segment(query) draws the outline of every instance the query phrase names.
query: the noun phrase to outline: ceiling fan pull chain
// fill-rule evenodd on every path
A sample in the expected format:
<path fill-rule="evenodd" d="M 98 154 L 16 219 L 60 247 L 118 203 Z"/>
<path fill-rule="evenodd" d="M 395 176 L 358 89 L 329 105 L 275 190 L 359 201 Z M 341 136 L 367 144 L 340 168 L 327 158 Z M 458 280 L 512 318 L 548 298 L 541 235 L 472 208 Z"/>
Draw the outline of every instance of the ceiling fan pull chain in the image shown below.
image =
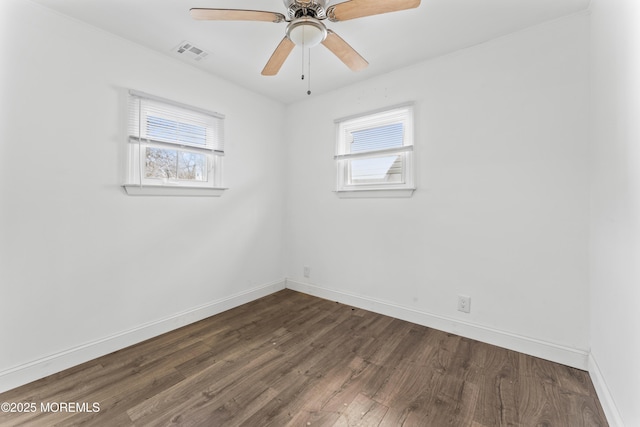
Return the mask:
<path fill-rule="evenodd" d="M 304 80 L 305 78 L 304 69 L 305 61 L 304 50 L 304 46 L 302 49 L 302 55 L 301 53 L 302 59 L 301 76 L 301 80 Z"/>
<path fill-rule="evenodd" d="M 308 86 L 307 95 L 310 95 L 311 93 L 311 88 L 310 90 L 311 84 L 311 49 L 309 49 L 308 54 Z"/>
<path fill-rule="evenodd" d="M 305 33 L 303 30 L 302 35 L 302 69 L 301 80 L 304 80 L 305 77 L 304 72 L 304 51 Z"/>

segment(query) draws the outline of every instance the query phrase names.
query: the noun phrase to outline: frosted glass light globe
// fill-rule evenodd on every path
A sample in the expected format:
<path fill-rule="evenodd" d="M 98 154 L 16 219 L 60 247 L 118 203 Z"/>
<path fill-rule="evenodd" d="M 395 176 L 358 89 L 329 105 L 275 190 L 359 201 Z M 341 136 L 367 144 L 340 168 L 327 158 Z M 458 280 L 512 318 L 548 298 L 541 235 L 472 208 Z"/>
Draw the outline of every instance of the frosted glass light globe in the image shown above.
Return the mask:
<path fill-rule="evenodd" d="M 290 40 L 297 45 L 309 48 L 320 44 L 327 37 L 327 31 L 324 25 L 318 20 L 311 18 L 301 18 L 301 19 L 291 22 L 287 29 L 287 34 Z"/>

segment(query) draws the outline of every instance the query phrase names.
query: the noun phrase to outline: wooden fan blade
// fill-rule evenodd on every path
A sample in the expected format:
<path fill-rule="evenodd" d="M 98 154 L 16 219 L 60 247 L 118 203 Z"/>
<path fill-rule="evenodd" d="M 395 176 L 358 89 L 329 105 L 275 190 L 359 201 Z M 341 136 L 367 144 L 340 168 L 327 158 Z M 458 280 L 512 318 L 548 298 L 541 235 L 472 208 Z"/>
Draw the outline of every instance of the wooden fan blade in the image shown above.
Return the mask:
<path fill-rule="evenodd" d="M 281 22 L 285 20 L 285 16 L 279 13 L 264 11 L 230 9 L 216 9 L 194 8 L 189 10 L 192 17 L 197 20 L 222 20 L 245 21 Z"/>
<path fill-rule="evenodd" d="M 328 19 L 334 22 L 343 21 L 363 17 L 415 8 L 419 6 L 421 0 L 352 0 L 330 6 L 327 11 Z"/>
<path fill-rule="evenodd" d="M 268 76 L 272 76 L 276 75 L 287 58 L 295 46 L 295 45 L 289 38 L 285 36 L 279 44 L 268 61 L 261 73 L 263 75 Z"/>
<path fill-rule="evenodd" d="M 327 38 L 321 43 L 333 53 L 346 65 L 353 71 L 360 71 L 368 66 L 368 62 L 346 42 L 334 32 L 331 30 L 327 30 Z"/>

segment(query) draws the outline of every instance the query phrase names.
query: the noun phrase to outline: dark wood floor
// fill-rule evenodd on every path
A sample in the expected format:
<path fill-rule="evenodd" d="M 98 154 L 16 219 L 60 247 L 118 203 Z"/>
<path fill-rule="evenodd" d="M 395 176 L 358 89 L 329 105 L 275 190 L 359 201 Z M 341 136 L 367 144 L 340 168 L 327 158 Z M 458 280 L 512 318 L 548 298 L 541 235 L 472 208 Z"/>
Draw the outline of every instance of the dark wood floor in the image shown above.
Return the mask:
<path fill-rule="evenodd" d="M 344 426 L 453 426 L 457 427 L 530 426 L 607 426 L 606 421 L 589 377 L 586 372 L 432 329 L 288 290 L 264 298 L 2 394 L 0 402 L 36 403 L 36 413 L 0 413 L 0 425 L 51 426 L 87 425 L 104 426 Z M 99 405 L 99 412 L 42 412 L 40 404 L 74 402 Z"/>

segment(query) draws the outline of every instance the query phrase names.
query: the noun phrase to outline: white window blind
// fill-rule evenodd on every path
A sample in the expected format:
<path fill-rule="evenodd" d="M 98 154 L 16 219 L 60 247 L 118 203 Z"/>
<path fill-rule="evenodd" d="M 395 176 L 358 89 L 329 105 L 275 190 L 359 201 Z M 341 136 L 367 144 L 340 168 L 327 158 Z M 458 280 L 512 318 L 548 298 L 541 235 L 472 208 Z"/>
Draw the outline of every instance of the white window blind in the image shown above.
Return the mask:
<path fill-rule="evenodd" d="M 224 115 L 195 108 L 140 92 L 129 91 L 129 107 L 128 134 L 134 141 L 143 140 L 148 142 L 163 143 L 199 148 L 213 151 L 218 154 L 224 154 Z"/>
<path fill-rule="evenodd" d="M 382 111 L 336 120 L 337 128 L 337 150 L 335 158 L 337 163 L 337 191 L 408 189 L 413 190 L 413 105 L 402 105 Z"/>
<path fill-rule="evenodd" d="M 221 166 L 224 153 L 224 115 L 204 110 L 136 91 L 129 91 L 127 130 L 129 146 L 129 162 L 127 182 L 129 186 L 161 186 L 177 188 L 219 188 L 221 183 Z"/>

